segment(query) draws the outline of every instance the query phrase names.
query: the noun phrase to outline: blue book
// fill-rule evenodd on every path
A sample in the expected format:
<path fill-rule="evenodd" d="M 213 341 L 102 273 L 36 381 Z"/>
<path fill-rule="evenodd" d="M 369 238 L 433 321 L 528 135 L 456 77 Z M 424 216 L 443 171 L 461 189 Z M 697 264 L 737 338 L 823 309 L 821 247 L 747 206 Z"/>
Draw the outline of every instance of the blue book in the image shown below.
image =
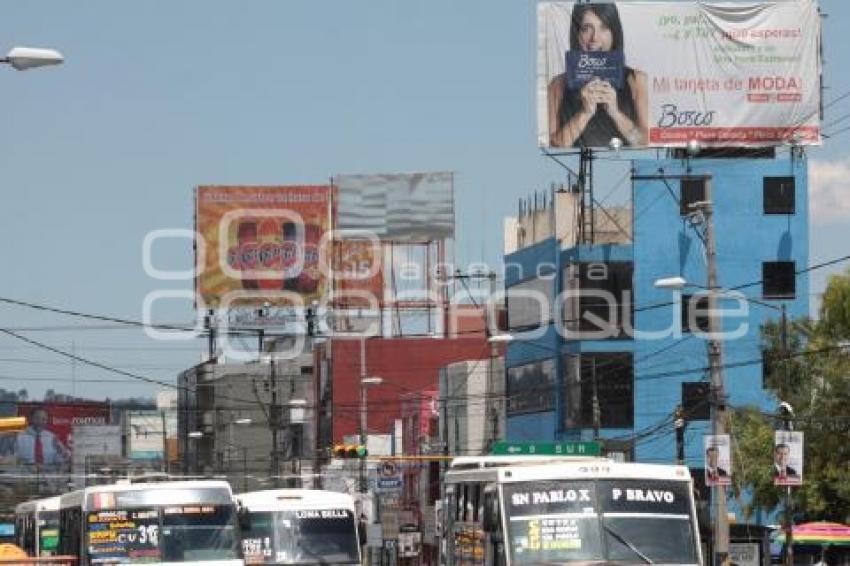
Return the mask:
<path fill-rule="evenodd" d="M 607 81 L 617 90 L 623 87 L 625 71 L 624 54 L 622 50 L 612 51 L 566 51 L 566 76 L 568 89 L 577 90 L 595 78 Z"/>

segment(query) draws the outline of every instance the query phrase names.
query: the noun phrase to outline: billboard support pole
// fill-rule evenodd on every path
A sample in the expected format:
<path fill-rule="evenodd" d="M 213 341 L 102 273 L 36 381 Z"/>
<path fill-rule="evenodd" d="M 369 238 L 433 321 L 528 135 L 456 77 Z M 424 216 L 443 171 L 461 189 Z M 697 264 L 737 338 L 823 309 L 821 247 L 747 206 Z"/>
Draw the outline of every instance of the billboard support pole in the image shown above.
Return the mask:
<path fill-rule="evenodd" d="M 162 435 L 161 433 L 162 441 L 162 465 L 164 473 L 169 473 L 170 471 L 169 467 L 167 443 L 166 417 L 164 409 L 160 413 L 162 429 Z"/>

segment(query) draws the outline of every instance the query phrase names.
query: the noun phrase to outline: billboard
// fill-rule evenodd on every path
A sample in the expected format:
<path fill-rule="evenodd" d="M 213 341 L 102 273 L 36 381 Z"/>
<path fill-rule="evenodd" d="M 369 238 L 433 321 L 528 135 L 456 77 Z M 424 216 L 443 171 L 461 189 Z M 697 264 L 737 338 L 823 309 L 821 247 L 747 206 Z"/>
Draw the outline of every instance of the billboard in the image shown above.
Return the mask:
<path fill-rule="evenodd" d="M 120 425 L 78 425 L 73 427 L 72 470 L 72 480 L 77 487 L 85 485 L 85 477 L 94 471 L 91 467 L 98 457 L 106 457 L 111 456 L 120 457 L 122 453 L 122 438 Z"/>
<path fill-rule="evenodd" d="M 172 411 L 162 413 L 158 411 L 140 411 L 127 414 L 128 434 L 128 458 L 136 460 L 163 459 L 163 449 L 167 449 L 167 438 L 175 436 L 177 429 L 177 413 Z"/>
<path fill-rule="evenodd" d="M 320 299 L 326 291 L 326 279 L 320 268 L 320 246 L 330 223 L 330 187 L 323 186 L 201 186 L 196 188 L 196 230 L 198 241 L 196 247 L 196 299 L 199 309 L 251 304 L 292 305 L 300 298 L 305 304 Z"/>
<path fill-rule="evenodd" d="M 761 147 L 785 143 L 820 144 L 820 24 L 817 4 L 812 0 L 788 2 L 730 3 L 677 2 L 605 3 L 547 2 L 538 5 L 538 61 L 537 65 L 538 143 L 544 147 L 683 147 L 693 140 L 704 146 Z"/>
<path fill-rule="evenodd" d="M 104 403 L 18 403 L 18 416 L 27 416 L 28 428 L 12 437 L 0 448 L 0 456 L 13 457 L 18 465 L 28 465 L 66 467 L 70 465 L 74 446 L 73 433 L 74 427 L 82 425 L 108 425 L 110 420 L 110 406 Z"/>
<path fill-rule="evenodd" d="M 376 238 L 381 240 L 398 242 L 437 241 L 454 237 L 454 178 L 451 172 L 341 175 L 332 178 L 338 193 L 338 227 L 345 237 L 345 231 Z"/>

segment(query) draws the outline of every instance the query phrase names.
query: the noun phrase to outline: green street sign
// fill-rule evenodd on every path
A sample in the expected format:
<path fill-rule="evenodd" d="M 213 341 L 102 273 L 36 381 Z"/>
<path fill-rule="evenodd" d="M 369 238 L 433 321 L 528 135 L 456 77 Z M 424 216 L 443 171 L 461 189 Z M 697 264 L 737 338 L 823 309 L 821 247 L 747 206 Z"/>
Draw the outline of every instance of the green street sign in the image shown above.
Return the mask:
<path fill-rule="evenodd" d="M 601 447 L 599 443 L 594 441 L 582 442 L 508 442 L 501 441 L 493 443 L 491 450 L 491 455 L 561 455 L 568 456 L 572 455 L 591 456 L 599 456 L 601 453 Z"/>

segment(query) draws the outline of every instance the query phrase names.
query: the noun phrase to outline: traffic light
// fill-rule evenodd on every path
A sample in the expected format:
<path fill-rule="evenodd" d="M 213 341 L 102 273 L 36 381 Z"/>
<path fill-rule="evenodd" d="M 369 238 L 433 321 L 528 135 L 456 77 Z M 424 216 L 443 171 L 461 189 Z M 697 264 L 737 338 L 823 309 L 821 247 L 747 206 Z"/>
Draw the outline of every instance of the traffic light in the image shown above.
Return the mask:
<path fill-rule="evenodd" d="M 341 459 L 351 459 L 364 458 L 369 454 L 365 445 L 352 445 L 338 444 L 333 447 L 333 457 Z"/>
<path fill-rule="evenodd" d="M 0 433 L 6 433 L 24 431 L 27 427 L 27 422 L 26 417 L 14 417 L 0 418 Z"/>

